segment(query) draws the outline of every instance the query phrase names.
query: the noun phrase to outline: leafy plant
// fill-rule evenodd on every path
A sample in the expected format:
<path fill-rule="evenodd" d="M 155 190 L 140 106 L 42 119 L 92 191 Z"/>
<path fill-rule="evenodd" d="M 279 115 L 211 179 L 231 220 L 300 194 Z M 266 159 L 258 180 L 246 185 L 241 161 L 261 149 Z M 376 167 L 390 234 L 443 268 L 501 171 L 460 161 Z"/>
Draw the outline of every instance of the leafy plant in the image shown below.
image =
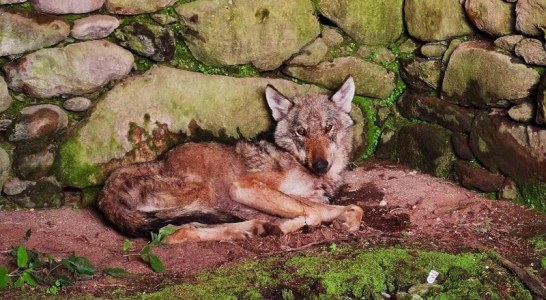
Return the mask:
<path fill-rule="evenodd" d="M 158 256 L 152 253 L 152 247 L 156 247 L 161 245 L 165 243 L 167 237 L 172 234 L 179 229 L 179 226 L 169 225 L 162 227 L 157 233 L 151 232 L 151 241 L 143 247 L 139 253 L 141 260 L 150 265 L 153 271 L 160 273 L 165 273 L 165 267 L 163 263 Z M 123 251 L 127 251 L 133 247 L 133 243 L 129 240 L 125 240 L 122 247 Z M 115 277 L 114 275 L 107 273 L 107 274 Z"/>
<path fill-rule="evenodd" d="M 32 286 L 44 285 L 47 286 L 46 292 L 52 294 L 56 294 L 61 287 L 71 285 L 78 280 L 95 273 L 95 269 L 88 259 L 84 257 L 76 256 L 73 252 L 69 257 L 58 260 L 50 256 L 47 256 L 31 250 L 27 249 L 22 245 L 11 249 L 10 253 L 14 256 L 17 268 L 10 273 L 6 267 L 0 267 L 0 288 L 4 288 L 10 286 L 18 288 L 26 284 Z M 30 230 L 25 235 L 25 241 L 30 237 Z M 11 277 L 18 279 L 12 283 Z"/>

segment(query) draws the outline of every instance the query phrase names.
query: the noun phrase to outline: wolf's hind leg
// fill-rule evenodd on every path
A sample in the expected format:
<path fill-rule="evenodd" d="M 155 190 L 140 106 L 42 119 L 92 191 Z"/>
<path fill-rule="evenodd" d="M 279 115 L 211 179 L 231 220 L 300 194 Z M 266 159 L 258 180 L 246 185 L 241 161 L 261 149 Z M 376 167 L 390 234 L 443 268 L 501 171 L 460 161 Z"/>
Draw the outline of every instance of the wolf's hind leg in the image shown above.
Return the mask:
<path fill-rule="evenodd" d="M 256 219 L 247 221 L 235 223 L 226 223 L 214 225 L 208 225 L 197 223 L 193 223 L 185 225 L 169 236 L 168 236 L 166 241 L 168 244 L 172 244 L 190 241 L 215 241 L 238 240 L 246 239 L 255 236 L 261 235 L 265 233 L 264 225 L 265 221 Z"/>

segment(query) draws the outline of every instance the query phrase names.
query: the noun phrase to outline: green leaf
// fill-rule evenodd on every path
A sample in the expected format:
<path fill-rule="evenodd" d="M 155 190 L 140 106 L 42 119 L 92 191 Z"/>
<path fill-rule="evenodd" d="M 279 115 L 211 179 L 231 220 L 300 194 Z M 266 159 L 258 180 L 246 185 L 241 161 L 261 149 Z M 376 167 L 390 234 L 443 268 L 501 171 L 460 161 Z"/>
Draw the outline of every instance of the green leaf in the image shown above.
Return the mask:
<path fill-rule="evenodd" d="M 22 274 L 15 282 L 13 285 L 13 287 L 18 288 L 22 286 L 25 282 L 25 280 Z"/>
<path fill-rule="evenodd" d="M 56 295 L 58 291 L 58 287 L 56 286 L 52 286 L 48 288 L 47 293 L 54 295 Z"/>
<path fill-rule="evenodd" d="M 26 271 L 21 275 L 21 279 L 22 277 L 26 283 L 32 286 L 37 286 L 38 284 L 36 280 L 33 275 L 32 275 L 30 271 Z"/>
<path fill-rule="evenodd" d="M 149 259 L 151 251 L 150 244 L 148 244 L 141 250 L 140 255 L 141 253 L 141 258 L 143 261 L 148 263 L 150 259 Z"/>
<path fill-rule="evenodd" d="M 20 268 L 26 268 L 28 263 L 28 254 L 24 246 L 22 246 L 22 245 L 18 247 L 16 257 L 17 255 L 17 266 Z"/>
<path fill-rule="evenodd" d="M 151 266 L 154 271 L 158 273 L 163 273 L 165 272 L 165 268 L 158 256 L 154 255 L 150 255 L 149 260 Z"/>
<path fill-rule="evenodd" d="M 104 273 L 113 277 L 118 278 L 127 278 L 132 277 L 135 275 L 131 273 L 122 268 L 108 268 L 103 270 Z"/>
<path fill-rule="evenodd" d="M 169 225 L 163 227 L 159 230 L 158 234 L 156 234 L 152 232 L 151 235 L 152 239 L 151 243 L 156 246 L 164 243 L 166 238 L 170 235 L 177 231 L 180 227 L 178 226 L 173 225 L 169 224 Z"/>
<path fill-rule="evenodd" d="M 9 277 L 9 273 L 7 268 L 5 267 L 0 267 L 0 289 L 1 289 L 5 287 L 9 284 L 11 283 L 11 279 Z"/>
<path fill-rule="evenodd" d="M 123 247 L 122 248 L 124 252 L 125 252 L 133 248 L 133 242 L 127 239 L 125 239 L 123 243 Z"/>
<path fill-rule="evenodd" d="M 23 237 L 25 241 L 28 241 L 31 236 L 32 232 L 31 228 L 30 230 L 29 228 L 25 233 L 24 237 Z"/>
<path fill-rule="evenodd" d="M 64 267 L 65 266 L 69 270 L 77 272 L 79 274 L 88 275 L 92 275 L 95 273 L 95 269 L 88 259 L 84 257 L 80 257 L 73 254 L 67 259 L 63 259 L 62 262 Z"/>

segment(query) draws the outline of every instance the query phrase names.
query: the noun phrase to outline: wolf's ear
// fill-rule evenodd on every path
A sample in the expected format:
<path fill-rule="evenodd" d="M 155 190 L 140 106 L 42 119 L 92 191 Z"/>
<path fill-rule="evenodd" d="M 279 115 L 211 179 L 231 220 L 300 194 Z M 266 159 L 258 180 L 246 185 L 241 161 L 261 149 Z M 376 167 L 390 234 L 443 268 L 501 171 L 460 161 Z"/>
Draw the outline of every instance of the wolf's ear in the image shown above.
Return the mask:
<path fill-rule="evenodd" d="M 355 92 L 355 86 L 354 81 L 352 76 L 349 76 L 335 94 L 330 99 L 335 103 L 337 107 L 348 113 L 351 111 L 351 105 Z"/>
<path fill-rule="evenodd" d="M 284 117 L 288 112 L 292 105 L 292 102 L 289 100 L 271 85 L 267 85 L 265 90 L 266 98 L 268 105 L 272 111 L 272 115 L 275 121 L 278 121 Z"/>

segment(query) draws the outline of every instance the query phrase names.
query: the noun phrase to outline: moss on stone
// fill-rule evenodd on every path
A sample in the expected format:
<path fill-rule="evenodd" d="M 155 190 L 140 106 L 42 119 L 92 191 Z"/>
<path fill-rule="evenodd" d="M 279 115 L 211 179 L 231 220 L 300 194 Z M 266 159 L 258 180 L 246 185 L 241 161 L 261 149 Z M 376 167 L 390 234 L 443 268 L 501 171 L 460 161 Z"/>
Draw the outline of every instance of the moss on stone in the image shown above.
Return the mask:
<path fill-rule="evenodd" d="M 546 212 L 546 182 L 530 181 L 526 182 L 518 182 L 517 185 L 518 190 L 518 194 L 515 201 L 542 212 Z"/>
<path fill-rule="evenodd" d="M 82 189 L 82 192 L 81 205 L 85 207 L 86 206 L 91 206 L 96 204 L 99 194 L 102 189 L 102 186 L 92 186 L 94 187 L 90 187 Z"/>
<path fill-rule="evenodd" d="M 30 2 L 26 2 L 22 3 L 18 3 L 14 4 L 2 5 L 3 10 L 4 8 L 15 11 L 27 12 L 31 12 L 35 11 L 33 6 L 32 6 Z"/>
<path fill-rule="evenodd" d="M 105 176 L 99 166 L 86 163 L 82 158 L 82 151 L 81 153 L 82 146 L 76 137 L 72 137 L 60 146 L 58 153 L 58 157 L 62 157 L 62 159 L 57 159 L 54 168 L 58 179 L 63 183 L 68 184 L 71 186 L 80 188 L 87 187 L 98 181 L 101 181 Z"/>
<path fill-rule="evenodd" d="M 365 159 L 371 157 L 374 153 L 377 147 L 382 131 L 380 127 L 376 125 L 377 109 L 373 103 L 374 99 L 365 97 L 355 96 L 353 102 L 361 109 L 364 120 L 364 127 L 366 132 L 366 136 L 367 140 L 364 144 L 365 147 L 363 153 L 356 156 L 360 159 Z"/>
<path fill-rule="evenodd" d="M 329 48 L 329 49 L 325 57 L 325 61 L 330 61 L 336 58 L 350 56 L 354 56 L 356 53 L 359 47 L 355 40 L 338 28 L 330 27 L 337 32 L 343 37 L 343 41 L 339 44 L 333 47 Z"/>

